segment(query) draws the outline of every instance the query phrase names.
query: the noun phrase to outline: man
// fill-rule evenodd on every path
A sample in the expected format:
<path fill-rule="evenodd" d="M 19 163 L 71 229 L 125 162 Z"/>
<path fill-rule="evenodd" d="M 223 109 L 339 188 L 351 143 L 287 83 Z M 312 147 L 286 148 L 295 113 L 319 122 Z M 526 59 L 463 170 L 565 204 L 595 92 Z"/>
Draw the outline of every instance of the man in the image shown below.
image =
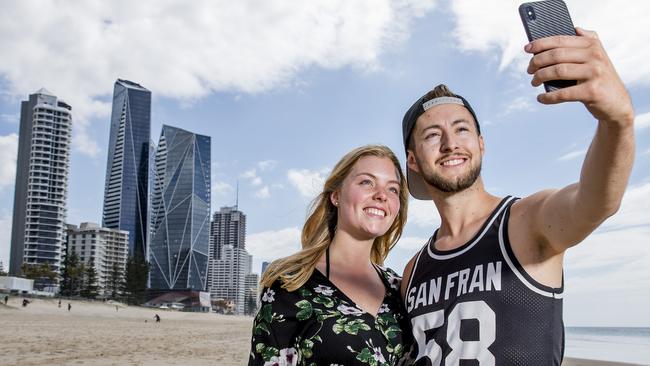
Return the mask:
<path fill-rule="evenodd" d="M 401 288 L 416 343 L 413 355 L 417 365 L 560 365 L 564 350 L 564 334 L 562 317 L 563 257 L 565 250 L 581 242 L 607 218 L 618 210 L 630 173 L 634 156 L 633 108 L 628 94 L 595 33 L 577 28 L 577 36 L 558 36 L 537 40 L 525 46 L 525 51 L 534 55 L 527 68 L 534 86 L 556 79 L 578 80 L 578 85 L 538 95 L 538 101 L 545 105 L 579 100 L 598 121 L 597 130 L 583 164 L 579 182 L 557 190 L 545 190 L 521 199 L 495 197 L 485 191 L 480 174 L 484 145 L 476 115 L 467 101 L 440 85 L 414 103 L 404 117 L 403 129 L 407 160 L 409 189 L 415 198 L 434 201 L 442 220 L 440 228 L 406 266 Z"/>

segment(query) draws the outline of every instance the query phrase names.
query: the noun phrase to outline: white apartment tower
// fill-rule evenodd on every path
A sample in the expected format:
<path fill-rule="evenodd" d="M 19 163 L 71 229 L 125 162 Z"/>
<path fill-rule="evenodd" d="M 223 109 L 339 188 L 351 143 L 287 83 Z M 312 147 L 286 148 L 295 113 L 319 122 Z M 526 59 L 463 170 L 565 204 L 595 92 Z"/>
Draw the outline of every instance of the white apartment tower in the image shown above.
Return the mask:
<path fill-rule="evenodd" d="M 47 264 L 56 272 L 60 272 L 64 239 L 70 152 L 72 115 L 70 106 L 45 89 L 40 89 L 21 104 L 20 128 L 19 135 L 11 242 L 10 266 L 9 271 L 12 275 L 20 275 L 22 264 L 37 265 Z"/>
<path fill-rule="evenodd" d="M 221 259 L 210 259 L 210 274 L 208 280 L 208 289 L 213 299 L 223 299 L 233 301 L 236 305 L 235 310 L 236 314 L 243 314 L 245 310 L 246 286 L 246 278 L 250 271 L 252 256 L 247 253 L 245 249 L 240 248 L 236 248 L 231 245 L 225 245 L 221 251 Z"/>
<path fill-rule="evenodd" d="M 81 263 L 88 265 L 93 261 L 97 274 L 97 278 L 100 296 L 107 296 L 111 294 L 113 290 L 112 280 L 114 267 L 118 270 L 118 283 L 122 281 L 124 277 L 126 266 L 129 243 L 129 232 L 121 230 L 105 228 L 93 223 L 82 223 L 79 227 L 72 225 L 68 225 L 68 253 L 74 252 L 78 255 Z"/>

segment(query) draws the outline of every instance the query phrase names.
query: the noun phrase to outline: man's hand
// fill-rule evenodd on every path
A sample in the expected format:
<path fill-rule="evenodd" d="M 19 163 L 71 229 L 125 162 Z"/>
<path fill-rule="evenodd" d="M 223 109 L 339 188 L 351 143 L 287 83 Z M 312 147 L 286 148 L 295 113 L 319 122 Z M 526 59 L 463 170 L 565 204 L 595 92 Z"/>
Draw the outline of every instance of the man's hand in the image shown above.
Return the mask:
<path fill-rule="evenodd" d="M 634 118 L 634 113 L 630 97 L 595 32 L 576 28 L 577 36 L 557 36 L 538 39 L 526 45 L 525 51 L 534 55 L 530 61 L 527 72 L 533 75 L 532 86 L 538 86 L 547 81 L 556 80 L 577 80 L 577 85 L 538 95 L 538 102 L 545 104 L 553 104 L 571 101 L 581 101 L 593 116 L 600 121 L 618 124 L 622 127 L 632 127 Z"/>

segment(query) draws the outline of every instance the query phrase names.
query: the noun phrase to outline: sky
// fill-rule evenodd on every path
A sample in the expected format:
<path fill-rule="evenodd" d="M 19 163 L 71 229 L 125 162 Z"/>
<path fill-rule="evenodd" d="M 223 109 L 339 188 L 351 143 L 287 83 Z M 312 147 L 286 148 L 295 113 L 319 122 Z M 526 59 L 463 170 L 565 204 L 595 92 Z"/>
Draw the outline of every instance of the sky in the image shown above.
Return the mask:
<path fill-rule="evenodd" d="M 0 207 L 0 261 L 8 268 L 19 121 L 20 102 L 43 86 L 73 106 L 73 132 L 67 218 L 68 223 L 100 222 L 107 156 L 112 88 L 117 77 L 135 81 L 152 91 L 152 139 L 157 143 L 163 123 L 212 137 L 212 211 L 237 203 L 247 216 L 247 248 L 254 258 L 254 272 L 260 273 L 261 261 L 270 261 L 300 249 L 300 231 L 310 204 L 331 168 L 348 150 L 374 142 L 391 147 L 404 163 L 401 129 L 402 116 L 414 100 L 441 82 L 471 101 L 480 122 L 486 145 L 482 175 L 488 191 L 499 196 L 513 195 L 522 197 L 547 188 L 560 188 L 577 181 L 584 156 L 597 124 L 580 103 L 544 106 L 534 99 L 544 89 L 532 87 L 525 71 L 529 58 L 522 50 L 527 42 L 515 1 L 370 0 L 256 1 L 98 1 L 10 0 L 0 8 Z M 650 5 L 648 1 L 608 1 L 567 0 L 574 24 L 597 32 L 632 97 L 635 108 L 636 161 L 620 211 L 565 256 L 565 324 L 571 326 L 650 326 L 650 171 L 650 48 L 646 45 L 650 30 L 645 24 Z M 399 272 L 439 225 L 439 217 L 432 202 L 411 200 L 408 221 L 403 236 L 385 263 Z"/>

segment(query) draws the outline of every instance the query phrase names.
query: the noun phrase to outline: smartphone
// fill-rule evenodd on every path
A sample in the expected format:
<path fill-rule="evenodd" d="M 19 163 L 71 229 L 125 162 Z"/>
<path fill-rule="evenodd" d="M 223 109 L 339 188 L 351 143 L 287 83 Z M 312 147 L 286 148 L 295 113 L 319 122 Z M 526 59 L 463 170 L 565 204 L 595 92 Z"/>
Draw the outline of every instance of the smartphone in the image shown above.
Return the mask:
<path fill-rule="evenodd" d="M 576 35 L 575 29 L 566 5 L 563 0 L 548 0 L 524 3 L 519 6 L 519 13 L 529 41 L 551 36 L 562 35 Z M 578 83 L 574 80 L 552 80 L 544 83 L 545 91 L 550 92 L 562 88 L 572 86 Z"/>

